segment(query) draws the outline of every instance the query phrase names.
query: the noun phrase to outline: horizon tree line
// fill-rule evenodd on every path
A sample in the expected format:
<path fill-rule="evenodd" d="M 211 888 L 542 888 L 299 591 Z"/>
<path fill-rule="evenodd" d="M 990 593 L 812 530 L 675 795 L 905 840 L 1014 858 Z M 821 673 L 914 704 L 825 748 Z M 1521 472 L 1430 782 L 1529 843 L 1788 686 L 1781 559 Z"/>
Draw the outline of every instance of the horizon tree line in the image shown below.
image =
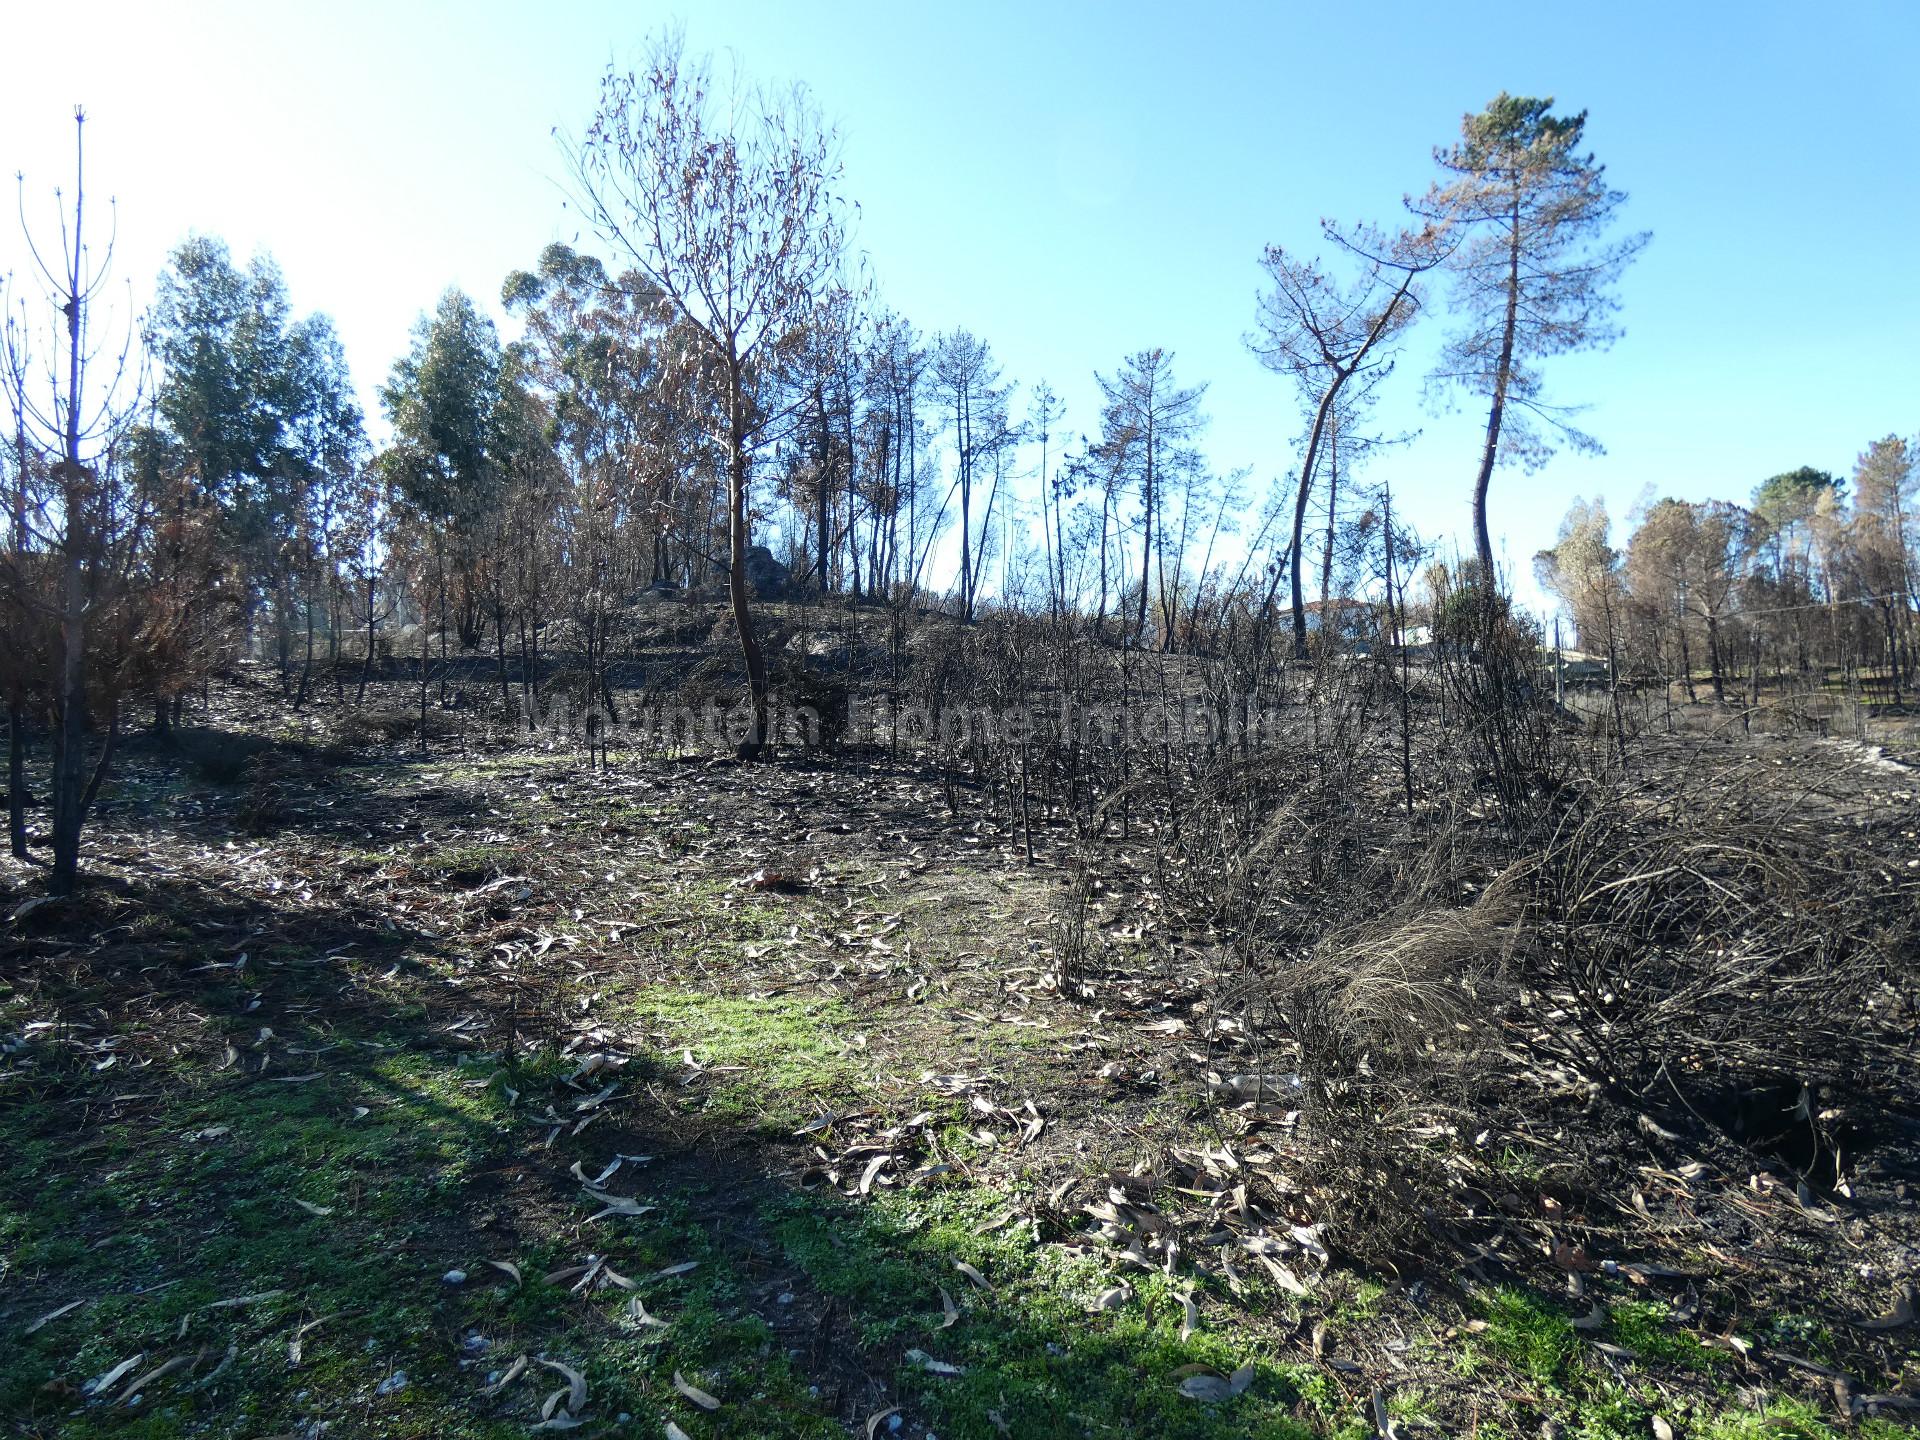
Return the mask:
<path fill-rule="evenodd" d="M 79 832 L 126 704 L 146 705 L 164 732 L 197 684 L 244 655 L 268 660 L 295 709 L 328 684 L 359 702 L 384 660 L 415 660 L 423 716 L 437 647 L 441 702 L 456 655 L 491 655 L 503 712 L 534 728 L 562 645 L 609 712 L 618 615 L 648 589 L 725 589 L 753 716 L 741 757 L 764 750 L 773 680 L 753 612 L 756 552 L 776 552 L 794 591 L 911 608 L 944 603 L 963 624 L 995 609 L 1030 610 L 1127 648 L 1193 649 L 1226 625 L 1288 631 L 1287 654 L 1307 656 L 1310 565 L 1324 606 L 1398 571 L 1403 586 L 1420 546 L 1358 472 L 1385 445 L 1368 416 L 1408 333 L 1446 299 L 1457 317 L 1429 385 L 1485 399 L 1488 430 L 1469 476 L 1476 557 L 1449 578 L 1450 589 L 1498 593 L 1487 519 L 1495 469 L 1538 466 L 1556 442 L 1597 449 L 1542 388 L 1545 359 L 1612 339 L 1616 281 L 1647 237 L 1604 238 L 1623 198 L 1582 145 L 1586 115 L 1554 115 L 1551 100 L 1499 95 L 1434 156 L 1439 175 L 1399 227 L 1325 224 L 1331 261 L 1269 247 L 1249 347 L 1289 383 L 1302 426 L 1298 472 L 1261 499 L 1204 458 L 1206 384 L 1184 381 L 1167 349 L 1147 345 L 1095 374 L 1101 401 L 1090 432 L 1069 443 L 1057 394 L 1042 380 L 1022 394 L 984 339 L 961 327 L 931 335 L 888 308 L 850 255 L 837 140 L 808 94 L 721 83 L 670 34 L 637 72 L 608 69 L 588 128 L 563 145 L 574 196 L 603 253 L 554 244 L 504 279 L 499 302 L 522 332 L 507 342 L 474 298 L 451 289 L 423 316 L 378 392 L 391 438 L 373 446 L 331 321 L 292 313 L 283 276 L 264 255 L 240 265 L 217 238 L 192 235 L 175 249 L 109 380 L 83 337 L 101 302 L 79 241 L 84 189 L 76 175 L 66 265 L 45 270 L 40 297 L 11 289 L 4 356 L 11 416 L 0 634 L 6 660 L 12 845 L 25 853 L 26 737 L 45 726 L 55 745 L 56 885 L 70 885 Z M 1846 572 L 1908 597 L 1881 625 L 1913 665 L 1907 481 L 1860 483 Z M 1803 484 L 1767 501 L 1779 585 L 1836 596 L 1835 521 Z M 1688 577 L 1671 643 L 1717 651 L 1727 604 L 1700 555 L 1713 548 L 1697 527 L 1617 571 Z M 1613 585 L 1589 516 L 1555 576 L 1586 635 L 1592 595 Z"/>

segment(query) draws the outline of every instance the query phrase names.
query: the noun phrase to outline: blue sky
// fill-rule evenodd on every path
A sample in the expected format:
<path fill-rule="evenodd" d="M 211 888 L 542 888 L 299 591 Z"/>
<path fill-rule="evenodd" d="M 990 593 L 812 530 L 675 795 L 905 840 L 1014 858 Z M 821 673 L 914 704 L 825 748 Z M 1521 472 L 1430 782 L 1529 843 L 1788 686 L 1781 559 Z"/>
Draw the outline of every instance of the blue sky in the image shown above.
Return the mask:
<path fill-rule="evenodd" d="M 1592 405 L 1585 422 L 1609 450 L 1495 478 L 1493 527 L 1520 580 L 1574 495 L 1604 495 L 1618 523 L 1643 491 L 1744 499 L 1762 477 L 1803 463 L 1843 470 L 1873 437 L 1920 430 L 1920 299 L 1906 262 L 1920 236 L 1920 88 L 1912 81 L 1920 8 L 1888 2 L 1816 10 L 1789 4 L 1450 5 L 965 5 L 715 3 L 343 4 L 89 4 L 82 22 L 51 6 L 20 7 L 1 25 L 0 166 L 26 171 L 29 214 L 41 217 L 69 162 L 71 104 L 87 104 L 92 185 L 119 198 L 121 263 L 143 294 L 172 244 L 195 228 L 279 259 L 297 306 L 333 314 L 368 402 L 419 313 L 452 283 L 496 307 L 500 280 L 551 240 L 576 240 L 552 130 L 584 127 L 605 64 L 632 61 L 651 30 L 682 19 L 692 48 L 730 51 L 755 78 L 805 81 L 843 134 L 847 189 L 862 209 L 857 235 L 888 300 L 927 331 L 963 324 L 989 340 L 1012 378 L 1051 381 L 1069 402 L 1068 433 L 1094 426 L 1093 373 L 1148 345 L 1174 350 L 1182 379 L 1209 383 L 1207 452 L 1219 469 L 1250 465 L 1258 481 L 1291 471 L 1299 422 L 1291 394 L 1246 353 L 1263 244 L 1312 245 L 1320 216 L 1388 220 L 1431 177 L 1430 150 L 1502 87 L 1590 111 L 1588 142 L 1630 198 L 1622 226 L 1655 234 L 1623 285 L 1625 338 L 1610 351 L 1552 363 L 1550 393 Z M 1389 382 L 1380 422 L 1421 435 L 1373 464 L 1427 535 L 1462 536 L 1481 414 L 1472 403 L 1435 415 L 1421 401 L 1429 325 Z M 21 264 L 12 226 L 0 232 L 0 267 Z"/>

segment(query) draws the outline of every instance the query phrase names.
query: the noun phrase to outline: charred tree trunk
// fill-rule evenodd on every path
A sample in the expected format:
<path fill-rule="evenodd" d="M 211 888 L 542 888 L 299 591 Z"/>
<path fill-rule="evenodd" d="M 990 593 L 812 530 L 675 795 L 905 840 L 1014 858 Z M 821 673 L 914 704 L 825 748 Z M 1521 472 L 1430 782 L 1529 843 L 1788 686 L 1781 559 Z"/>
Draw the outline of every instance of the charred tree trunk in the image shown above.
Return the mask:
<path fill-rule="evenodd" d="M 753 622 L 746 566 L 748 543 L 748 462 L 745 402 L 740 362 L 730 361 L 728 457 L 729 546 L 729 595 L 748 679 L 750 713 L 747 732 L 736 747 L 737 758 L 744 761 L 759 759 L 766 746 L 769 729 L 769 685 L 765 662 Z"/>
<path fill-rule="evenodd" d="M 25 812 L 28 801 L 25 770 L 26 744 L 26 707 L 16 702 L 8 708 L 9 739 L 8 756 L 8 816 L 11 853 L 17 859 L 28 859 L 28 846 L 25 819 Z"/>

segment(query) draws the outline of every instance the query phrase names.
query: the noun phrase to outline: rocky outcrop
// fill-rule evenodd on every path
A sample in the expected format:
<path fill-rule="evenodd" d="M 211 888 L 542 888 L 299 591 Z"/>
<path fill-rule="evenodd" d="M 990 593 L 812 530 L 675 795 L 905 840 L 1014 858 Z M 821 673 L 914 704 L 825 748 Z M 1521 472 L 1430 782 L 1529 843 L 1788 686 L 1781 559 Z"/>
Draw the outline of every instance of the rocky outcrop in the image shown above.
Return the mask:
<path fill-rule="evenodd" d="M 785 598 L 791 586 L 791 575 L 788 567 L 776 559 L 766 546 L 756 545 L 749 548 L 746 554 L 745 571 L 748 586 L 756 598 L 765 599 Z M 728 571 L 724 564 L 719 567 L 723 576 Z"/>

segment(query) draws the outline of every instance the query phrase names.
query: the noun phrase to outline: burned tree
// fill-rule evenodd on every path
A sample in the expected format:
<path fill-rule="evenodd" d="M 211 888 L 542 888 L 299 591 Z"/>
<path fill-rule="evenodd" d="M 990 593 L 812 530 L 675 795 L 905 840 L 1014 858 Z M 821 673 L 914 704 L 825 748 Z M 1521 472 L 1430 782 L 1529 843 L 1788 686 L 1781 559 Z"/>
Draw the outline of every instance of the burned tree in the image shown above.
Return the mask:
<path fill-rule="evenodd" d="M 594 120 L 568 154 L 581 203 L 595 227 L 664 298 L 661 303 L 688 327 L 715 373 L 711 423 L 727 464 L 730 597 L 748 679 L 752 716 L 738 752 L 746 760 L 760 755 L 770 732 L 767 664 L 753 628 L 747 571 L 750 472 L 755 451 L 781 412 L 773 392 L 796 334 L 810 321 L 837 268 L 844 242 L 834 141 L 802 88 L 781 96 L 747 88 L 736 76 L 723 97 L 715 94 L 708 61 L 686 57 L 677 35 L 656 42 L 644 72 L 607 71 Z"/>
<path fill-rule="evenodd" d="M 58 254 L 28 238 L 49 313 L 57 317 L 37 366 L 30 357 L 27 324 L 8 323 L 4 379 L 14 414 L 18 458 L 14 543 L 9 555 L 13 628 L 46 640 L 42 701 L 51 715 L 52 892 L 69 895 L 76 886 L 82 827 L 112 757 L 125 664 L 97 665 L 102 638 L 116 626 L 145 517 L 115 450 L 130 430 L 138 405 L 133 378 L 134 338 L 130 325 L 118 347 L 95 339 L 96 302 L 107 282 L 112 262 L 111 240 L 97 259 L 87 246 L 83 110 L 76 109 L 75 175 L 70 214 L 62 213 Z M 88 735 L 104 709 L 107 733 L 97 758 L 90 765 Z"/>
<path fill-rule="evenodd" d="M 1363 259 L 1366 269 L 1351 284 L 1342 284 L 1315 259 L 1304 259 L 1270 245 L 1262 262 L 1272 286 L 1261 298 L 1257 332 L 1248 338 L 1250 347 L 1266 366 L 1293 379 L 1311 414 L 1295 502 L 1290 549 L 1294 658 L 1306 658 L 1307 636 L 1301 560 L 1307 509 L 1322 448 L 1353 382 L 1363 393 L 1389 369 L 1391 343 L 1417 313 L 1416 280 L 1446 257 L 1442 231 L 1433 226 L 1385 239 L 1364 231 L 1350 236 L 1327 224 L 1323 233 L 1340 249 Z"/>

